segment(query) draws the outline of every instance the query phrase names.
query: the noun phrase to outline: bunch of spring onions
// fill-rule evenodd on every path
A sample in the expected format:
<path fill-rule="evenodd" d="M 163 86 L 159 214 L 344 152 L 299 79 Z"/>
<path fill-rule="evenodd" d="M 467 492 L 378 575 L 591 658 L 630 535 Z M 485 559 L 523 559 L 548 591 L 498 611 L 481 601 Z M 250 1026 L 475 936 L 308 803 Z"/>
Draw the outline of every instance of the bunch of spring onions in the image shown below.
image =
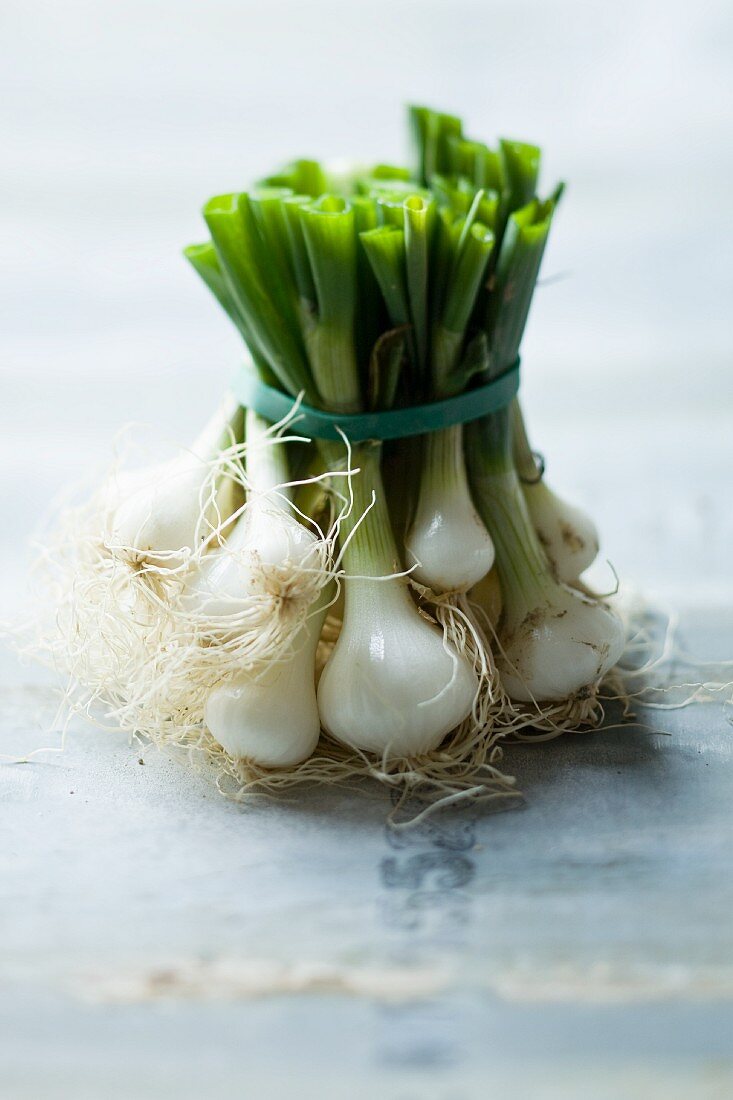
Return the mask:
<path fill-rule="evenodd" d="M 562 187 L 543 198 L 538 193 L 540 149 L 504 139 L 495 148 L 465 137 L 460 119 L 417 106 L 409 111 L 413 151 L 410 166 L 380 165 L 335 173 L 315 161 L 298 160 L 245 191 L 213 197 L 202 211 L 211 239 L 184 252 L 244 339 L 249 370 L 294 399 L 292 420 L 272 426 L 255 412 L 227 403 L 195 443 L 162 467 L 118 478 L 104 492 L 104 555 L 156 594 L 145 613 L 145 626 L 174 609 L 174 628 L 154 640 L 156 676 L 164 681 L 182 636 L 197 662 L 196 698 L 158 708 L 207 731 L 232 758 L 262 768 L 291 769 L 336 744 L 384 762 L 449 754 L 454 731 L 470 729 L 474 744 L 516 724 L 516 715 L 578 714 L 622 655 L 623 633 L 619 618 L 579 580 L 599 549 L 593 522 L 550 490 L 538 468 L 518 402 L 466 425 L 449 426 L 422 437 L 354 444 L 298 437 L 298 402 L 339 416 L 438 402 L 496 379 L 516 362 L 545 246 Z M 117 678 L 116 703 L 126 693 Z"/>

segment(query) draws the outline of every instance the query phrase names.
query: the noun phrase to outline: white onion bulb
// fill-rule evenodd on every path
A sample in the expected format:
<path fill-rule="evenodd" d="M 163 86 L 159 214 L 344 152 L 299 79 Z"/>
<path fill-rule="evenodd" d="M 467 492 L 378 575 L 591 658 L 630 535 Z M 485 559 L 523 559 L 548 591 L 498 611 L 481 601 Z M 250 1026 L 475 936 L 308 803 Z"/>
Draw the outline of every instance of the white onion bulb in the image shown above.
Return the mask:
<path fill-rule="evenodd" d="M 625 638 L 623 626 L 617 615 L 604 604 L 588 598 L 576 590 L 553 582 L 541 599 L 514 600 L 509 621 L 505 624 L 502 639 L 504 654 L 498 661 L 503 686 L 512 699 L 519 701 L 564 701 L 598 684 L 619 659 L 623 651 Z"/>
<path fill-rule="evenodd" d="M 335 738 L 354 747 L 391 758 L 423 755 L 435 749 L 447 734 L 469 715 L 479 684 L 469 661 L 444 644 L 442 632 L 420 615 L 400 578 L 382 581 L 346 579 L 345 616 L 341 632 L 320 680 L 317 698 L 323 726 Z"/>
<path fill-rule="evenodd" d="M 190 581 L 183 599 L 185 607 L 210 617 L 234 616 L 241 611 L 246 598 L 254 594 L 287 595 L 304 571 L 320 569 L 320 562 L 316 537 L 291 514 L 287 502 L 278 498 L 275 493 L 251 497 L 244 512 L 221 548 L 209 552 Z"/>
<path fill-rule="evenodd" d="M 553 571 L 559 581 L 569 584 L 574 583 L 596 558 L 599 548 L 599 539 L 596 526 L 585 512 L 557 496 L 541 479 L 537 483 L 523 485 L 523 492 L 532 522 Z"/>
<path fill-rule="evenodd" d="M 464 591 L 474 585 L 490 571 L 494 560 L 493 542 L 471 499 L 462 447 L 462 427 L 458 425 L 444 431 L 430 434 L 425 443 L 425 460 L 416 513 L 406 539 L 407 561 L 408 566 L 418 563 L 411 573 L 416 580 L 437 592 Z"/>
<path fill-rule="evenodd" d="M 202 498 L 211 478 L 211 465 L 222 447 L 231 443 L 230 425 L 238 413 L 236 403 L 228 400 L 189 449 L 181 450 L 175 458 L 147 469 L 117 475 L 111 479 L 105 495 L 108 518 L 107 542 L 111 551 L 134 562 L 174 566 L 186 553 L 194 550 L 204 502 Z M 223 519 L 227 518 L 228 510 L 220 493 L 217 507 Z M 231 478 L 224 478 L 231 489 Z"/>
<path fill-rule="evenodd" d="M 326 599 L 321 598 L 320 604 L 297 634 L 291 656 L 270 665 L 258 678 L 243 675 L 211 691 L 205 705 L 205 722 L 217 742 L 235 759 L 249 761 L 264 767 L 280 767 L 293 766 L 308 758 L 316 747 L 320 731 L 320 722 L 315 691 L 315 654 L 325 614 Z"/>

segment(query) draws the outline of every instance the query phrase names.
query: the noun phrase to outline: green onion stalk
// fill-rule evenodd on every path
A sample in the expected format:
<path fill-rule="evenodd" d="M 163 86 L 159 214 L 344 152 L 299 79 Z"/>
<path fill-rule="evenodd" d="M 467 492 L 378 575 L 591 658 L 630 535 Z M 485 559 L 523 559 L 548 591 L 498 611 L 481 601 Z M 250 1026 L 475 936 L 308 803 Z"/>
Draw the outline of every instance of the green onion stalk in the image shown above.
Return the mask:
<path fill-rule="evenodd" d="M 345 574 L 345 599 L 342 630 L 319 682 L 318 705 L 323 727 L 333 736 L 350 745 L 392 757 L 417 756 L 430 751 L 469 714 L 478 685 L 468 662 L 445 647 L 441 633 L 418 614 L 401 573 L 400 558 L 393 534 L 381 473 L 381 445 L 364 443 L 356 448 L 352 458 L 359 471 L 353 482 L 353 500 L 342 525 L 342 557 Z M 360 370 L 355 309 L 358 272 L 355 257 L 359 243 L 353 206 L 347 199 L 328 199 L 306 212 L 311 264 L 315 275 L 318 303 L 318 320 L 311 349 L 311 365 L 324 407 L 336 413 L 361 411 L 366 401 L 359 385 Z M 401 356 L 389 355 L 389 344 L 375 348 L 366 372 L 372 376 L 373 401 L 388 406 L 397 388 Z M 333 444 L 324 446 L 325 456 L 337 460 Z"/>
<path fill-rule="evenodd" d="M 463 427 L 459 424 L 427 435 L 423 443 L 423 460 L 416 511 L 406 541 L 408 559 L 414 566 L 414 578 L 437 593 L 466 592 L 490 571 L 494 558 L 494 548 L 489 534 L 474 505 L 469 487 L 463 450 Z M 493 231 L 475 218 L 483 193 L 479 191 L 468 215 L 454 220 L 442 217 L 438 224 L 443 236 L 444 249 L 439 236 L 433 254 L 436 258 L 433 293 L 434 319 L 431 326 L 430 395 L 435 401 L 450 397 L 464 389 L 468 379 L 461 367 L 469 320 L 494 244 Z"/>
<path fill-rule="evenodd" d="M 515 400 L 510 410 L 502 410 L 468 427 L 467 442 L 472 487 L 478 509 L 494 542 L 504 610 L 501 628 L 503 684 L 512 697 L 521 701 L 556 701 L 571 698 L 594 687 L 618 660 L 623 644 L 621 625 L 610 609 L 570 588 L 597 554 L 598 538 L 591 520 L 552 493 L 538 470 L 529 442 L 519 402 Z M 474 205 L 488 202 L 479 192 L 486 188 L 491 211 L 486 220 L 493 228 L 496 243 L 487 266 L 488 275 L 473 305 L 474 347 L 480 349 L 478 378 L 488 381 L 516 361 L 553 214 L 563 189 L 561 184 L 546 203 L 536 198 L 541 151 L 532 144 L 503 140 L 495 153 L 480 143 L 468 142 L 452 117 L 414 107 L 411 116 L 419 176 L 425 185 L 434 181 L 446 204 L 458 208 L 473 185 Z"/>
<path fill-rule="evenodd" d="M 380 165 L 333 173 L 313 160 L 295 161 L 246 192 L 217 196 L 203 208 L 211 240 L 186 250 L 187 257 L 238 330 L 260 380 L 335 416 L 441 401 L 500 375 L 517 357 L 559 189 L 544 203 L 536 195 L 541 154 L 535 145 L 503 140 L 495 149 L 466 137 L 457 117 L 418 107 L 409 111 L 414 150 L 413 167 Z M 468 591 L 493 569 L 498 572 L 504 608 L 500 631 L 503 685 L 515 700 L 558 700 L 591 690 L 619 657 L 620 627 L 610 610 L 563 583 L 575 582 L 597 547 L 597 539 L 542 485 L 518 403 L 467 427 L 452 426 L 430 434 L 419 443 L 359 443 L 352 448 L 348 506 L 341 509 L 338 566 L 343 569 L 344 609 L 342 630 L 320 679 L 317 701 L 320 723 L 336 740 L 389 758 L 428 754 L 472 713 L 479 683 L 470 663 L 416 608 L 408 579 L 410 575 L 437 594 Z M 325 470 L 345 470 L 344 446 L 320 440 L 318 461 Z M 410 484 L 391 486 L 400 514 L 387 501 L 383 472 L 401 465 Z M 569 546 L 568 523 L 584 546 L 570 564 L 557 552 L 557 539 Z M 297 499 L 315 508 L 320 493 L 306 493 Z M 292 444 L 283 453 L 292 462 Z"/>
<path fill-rule="evenodd" d="M 263 358 L 268 374 L 287 392 L 338 416 L 372 408 L 389 408 L 405 390 L 404 366 L 420 370 L 419 344 L 407 335 L 413 332 L 413 311 L 427 311 L 427 282 L 420 283 L 420 249 L 427 246 L 427 235 L 417 229 L 408 240 L 412 261 L 406 314 L 391 322 L 386 274 L 375 270 L 369 250 L 370 235 L 400 233 L 389 221 L 406 205 L 401 195 L 397 205 L 393 187 L 367 194 L 300 196 L 276 189 L 270 179 L 264 209 L 258 193 L 224 197 L 207 204 L 205 214 L 218 264 L 207 253 L 206 281 L 255 353 L 255 370 Z M 379 444 L 360 444 L 352 452 L 353 498 L 341 524 L 341 563 L 344 573 L 345 602 L 342 631 L 319 681 L 318 706 L 321 724 L 331 735 L 348 744 L 390 757 L 419 756 L 433 750 L 472 710 L 479 683 L 468 660 L 444 642 L 442 630 L 421 616 L 410 594 L 386 502 Z M 344 464 L 343 445 L 320 441 L 321 460 L 333 470 Z M 433 209 L 410 205 L 415 222 L 430 220 Z M 200 261 L 200 246 L 186 251 L 191 262 Z M 229 726 L 223 738 L 233 743 Z"/>
<path fill-rule="evenodd" d="M 225 399 L 195 440 L 168 461 L 139 470 L 114 474 L 102 490 L 106 549 L 117 559 L 139 568 L 176 572 L 199 549 L 216 543 L 236 507 L 239 494 L 237 478 L 219 465 L 221 453 L 241 442 L 243 429 L 243 411 L 230 399 Z"/>
<path fill-rule="evenodd" d="M 479 510 L 494 540 L 503 599 L 501 672 L 504 687 L 512 698 L 526 702 L 550 701 L 560 702 L 591 691 L 618 661 L 625 641 L 620 619 L 605 605 L 587 597 L 558 580 L 531 515 L 526 495 L 537 480 L 528 481 L 529 454 L 518 402 L 470 425 L 467 444 L 473 489 Z M 503 237 L 492 288 L 483 316 L 489 351 L 485 375 L 495 377 L 517 356 L 555 205 L 533 200 L 510 215 Z M 523 485 L 516 456 L 525 476 Z M 518 438 L 515 446 L 513 425 Z"/>
<path fill-rule="evenodd" d="M 313 532 L 297 520 L 290 507 L 289 468 L 286 444 L 272 439 L 268 423 L 248 409 L 246 421 L 246 472 L 249 489 L 248 506 L 222 549 L 206 557 L 185 598 L 186 604 L 224 628 L 224 640 L 235 631 L 243 595 L 270 594 L 281 606 L 281 617 L 289 609 L 295 613 L 291 643 L 280 660 L 272 661 L 254 677 L 250 671 L 240 673 L 212 687 L 204 703 L 204 721 L 216 740 L 234 759 L 246 759 L 267 767 L 293 767 L 311 756 L 319 739 L 320 725 L 313 672 L 316 652 L 327 611 L 333 600 L 333 585 L 326 583 L 314 591 L 305 617 L 291 594 L 300 579 L 319 575 L 319 544 Z"/>

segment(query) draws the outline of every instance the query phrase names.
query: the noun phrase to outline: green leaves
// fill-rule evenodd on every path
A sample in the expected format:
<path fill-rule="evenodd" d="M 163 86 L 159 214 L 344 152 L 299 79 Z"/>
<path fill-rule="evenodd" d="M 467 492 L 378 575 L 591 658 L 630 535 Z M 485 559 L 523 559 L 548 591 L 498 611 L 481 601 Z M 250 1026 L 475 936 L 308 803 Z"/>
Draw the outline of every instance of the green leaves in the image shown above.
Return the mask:
<path fill-rule="evenodd" d="M 405 326 L 382 333 L 374 346 L 369 367 L 367 397 L 367 405 L 370 410 L 390 409 L 394 404 L 407 353 L 409 329 Z"/>
<path fill-rule="evenodd" d="M 409 111 L 413 150 L 413 168 L 384 163 L 330 172 L 316 160 L 295 160 L 248 191 L 217 196 L 203 210 L 212 241 L 187 248 L 185 255 L 244 337 L 259 373 L 294 395 L 303 391 L 307 401 L 341 413 L 398 401 L 409 404 L 462 391 L 477 374 L 498 373 L 516 358 L 560 185 L 545 204 L 536 198 L 541 151 L 532 144 L 502 139 L 495 148 L 466 136 L 460 118 L 417 105 Z"/>
<path fill-rule="evenodd" d="M 315 289 L 317 317 L 308 334 L 309 359 L 314 380 L 326 407 L 341 412 L 357 412 L 361 406 L 360 384 L 355 342 L 355 325 L 357 304 L 356 227 L 354 211 L 348 200 L 340 196 L 326 194 L 311 203 L 298 207 Z"/>
<path fill-rule="evenodd" d="M 204 214 L 228 289 L 248 334 L 248 341 L 257 355 L 265 359 L 284 388 L 294 395 L 303 390 L 311 397 L 315 395 L 307 364 L 303 342 L 294 322 L 293 303 L 275 265 L 270 262 L 270 253 L 253 214 L 248 194 L 234 194 L 216 196 L 205 205 Z"/>
<path fill-rule="evenodd" d="M 429 185 L 433 175 L 450 170 L 451 142 L 462 137 L 462 123 L 459 118 L 421 106 L 409 106 L 409 118 L 416 175 L 424 184 Z"/>
<path fill-rule="evenodd" d="M 514 211 L 530 202 L 536 195 L 541 156 L 541 150 L 533 145 L 502 139 L 500 143 L 501 151 L 506 171 L 508 204 L 509 211 Z"/>
<path fill-rule="evenodd" d="M 328 184 L 326 174 L 322 166 L 317 160 L 300 159 L 292 162 L 284 167 L 281 171 L 261 181 L 260 186 L 290 189 L 292 192 L 315 198 L 324 193 L 328 188 Z"/>
<path fill-rule="evenodd" d="M 404 326 L 410 324 L 410 315 L 406 271 L 405 235 L 403 230 L 393 225 L 384 225 L 360 234 L 360 239 L 382 293 L 392 326 Z"/>
<path fill-rule="evenodd" d="M 517 357 L 554 211 L 554 203 L 550 200 L 542 203 L 534 198 L 530 203 L 513 213 L 508 221 L 483 319 L 483 326 L 488 336 L 490 347 L 490 374 L 494 376 L 511 365 Z"/>

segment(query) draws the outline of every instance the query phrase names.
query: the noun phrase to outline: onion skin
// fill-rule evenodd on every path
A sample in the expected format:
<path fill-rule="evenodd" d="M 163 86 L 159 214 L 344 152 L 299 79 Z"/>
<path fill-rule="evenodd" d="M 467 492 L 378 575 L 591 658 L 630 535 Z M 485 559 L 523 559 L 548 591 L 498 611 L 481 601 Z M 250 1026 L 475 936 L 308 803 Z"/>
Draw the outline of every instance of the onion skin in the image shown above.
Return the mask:
<path fill-rule="evenodd" d="M 573 584 L 594 561 L 599 551 L 599 538 L 596 526 L 585 512 L 556 495 L 542 480 L 532 485 L 523 485 L 523 492 L 533 525 L 556 578 L 564 584 Z"/>
<path fill-rule="evenodd" d="M 469 593 L 469 598 L 483 610 L 494 630 L 498 629 L 503 607 L 503 597 L 497 567 L 493 566 L 486 576 L 473 587 Z"/>
<path fill-rule="evenodd" d="M 205 705 L 205 721 L 214 738 L 234 759 L 252 763 L 262 767 L 292 767 L 306 760 L 314 752 L 320 733 L 320 722 L 315 689 L 315 654 L 328 603 L 325 593 L 319 600 L 319 605 L 298 633 L 291 657 L 269 666 L 259 678 L 243 675 L 211 691 Z"/>
<path fill-rule="evenodd" d="M 103 510 L 105 518 L 107 548 L 113 555 L 134 565 L 174 567 L 196 549 L 197 538 L 206 538 L 210 528 L 200 520 L 209 519 L 214 524 L 228 518 L 235 507 L 236 485 L 231 475 L 213 479 L 216 489 L 208 484 L 212 477 L 212 466 L 222 450 L 241 437 L 243 413 L 234 399 L 228 397 L 189 448 L 181 450 L 173 459 L 146 469 L 120 473 L 112 477 L 103 491 Z M 202 516 L 203 494 L 217 498 Z"/>
<path fill-rule="evenodd" d="M 195 456 L 185 453 L 178 458 L 147 471 L 143 485 L 122 501 L 116 509 L 110 524 L 108 542 L 112 550 L 132 563 L 148 563 L 161 566 L 177 564 L 174 558 L 193 552 L 201 513 L 200 494 L 209 473 L 209 467 Z"/>
<path fill-rule="evenodd" d="M 509 410 L 495 412 L 471 427 L 469 452 L 473 489 L 478 508 L 496 545 L 497 565 L 504 601 L 500 637 L 503 654 L 496 659 L 505 691 L 517 702 L 561 702 L 592 693 L 622 655 L 626 636 L 620 618 L 607 606 L 556 580 L 532 521 L 511 450 Z"/>
<path fill-rule="evenodd" d="M 512 449 L 513 460 L 522 484 L 522 491 L 531 520 L 555 578 L 565 584 L 574 584 L 595 559 L 599 550 L 599 536 L 595 524 L 582 510 L 559 497 L 544 481 L 544 461 L 537 458 L 530 445 L 519 401 L 515 398 L 510 409 Z"/>
<path fill-rule="evenodd" d="M 416 514 L 405 542 L 408 566 L 418 563 L 411 573 L 417 581 L 438 593 L 466 591 L 487 574 L 494 563 L 494 547 L 490 536 L 471 499 L 463 454 L 461 426 L 455 426 L 444 431 L 432 433 L 426 442 L 425 459 Z"/>
<path fill-rule="evenodd" d="M 441 630 L 421 617 L 400 581 L 377 582 L 346 580 L 346 611 L 342 631 L 321 677 L 318 692 L 318 703 L 324 728 L 337 739 L 356 748 L 392 758 L 420 756 L 435 750 L 446 735 L 469 715 L 479 683 L 467 659 L 445 649 Z M 373 592 L 354 592 L 352 586 L 371 585 Z"/>
<path fill-rule="evenodd" d="M 467 514 L 460 501 L 444 499 L 427 515 L 419 514 L 406 542 L 407 564 L 420 563 L 411 571 L 414 579 L 438 593 L 464 591 L 485 577 L 491 568 L 494 558 L 493 545 L 482 522 L 475 512 Z"/>
<path fill-rule="evenodd" d="M 189 584 L 183 598 L 186 608 L 211 618 L 231 616 L 241 612 L 244 600 L 253 593 L 289 597 L 303 575 L 303 571 L 320 569 L 316 537 L 280 504 L 265 497 L 257 497 L 252 499 L 223 546 L 207 554 Z"/>
<path fill-rule="evenodd" d="M 478 678 L 467 659 L 445 644 L 442 630 L 419 614 L 404 577 L 394 575 L 402 570 L 393 537 L 380 471 L 380 448 L 366 443 L 355 450 L 353 460 L 360 470 L 353 480 L 353 508 L 342 529 L 342 537 L 353 535 L 344 545 L 345 600 L 342 630 L 319 681 L 318 702 L 323 727 L 335 738 L 351 746 L 389 759 L 419 756 L 433 751 L 450 731 L 469 715 L 479 688 Z"/>
<path fill-rule="evenodd" d="M 527 611 L 520 621 L 504 632 L 502 638 L 503 655 L 497 660 L 503 686 L 511 698 L 520 702 L 561 702 L 592 691 L 620 658 L 625 645 L 625 632 L 619 617 L 608 607 L 564 586 L 558 586 L 550 601 L 542 603 Z"/>

